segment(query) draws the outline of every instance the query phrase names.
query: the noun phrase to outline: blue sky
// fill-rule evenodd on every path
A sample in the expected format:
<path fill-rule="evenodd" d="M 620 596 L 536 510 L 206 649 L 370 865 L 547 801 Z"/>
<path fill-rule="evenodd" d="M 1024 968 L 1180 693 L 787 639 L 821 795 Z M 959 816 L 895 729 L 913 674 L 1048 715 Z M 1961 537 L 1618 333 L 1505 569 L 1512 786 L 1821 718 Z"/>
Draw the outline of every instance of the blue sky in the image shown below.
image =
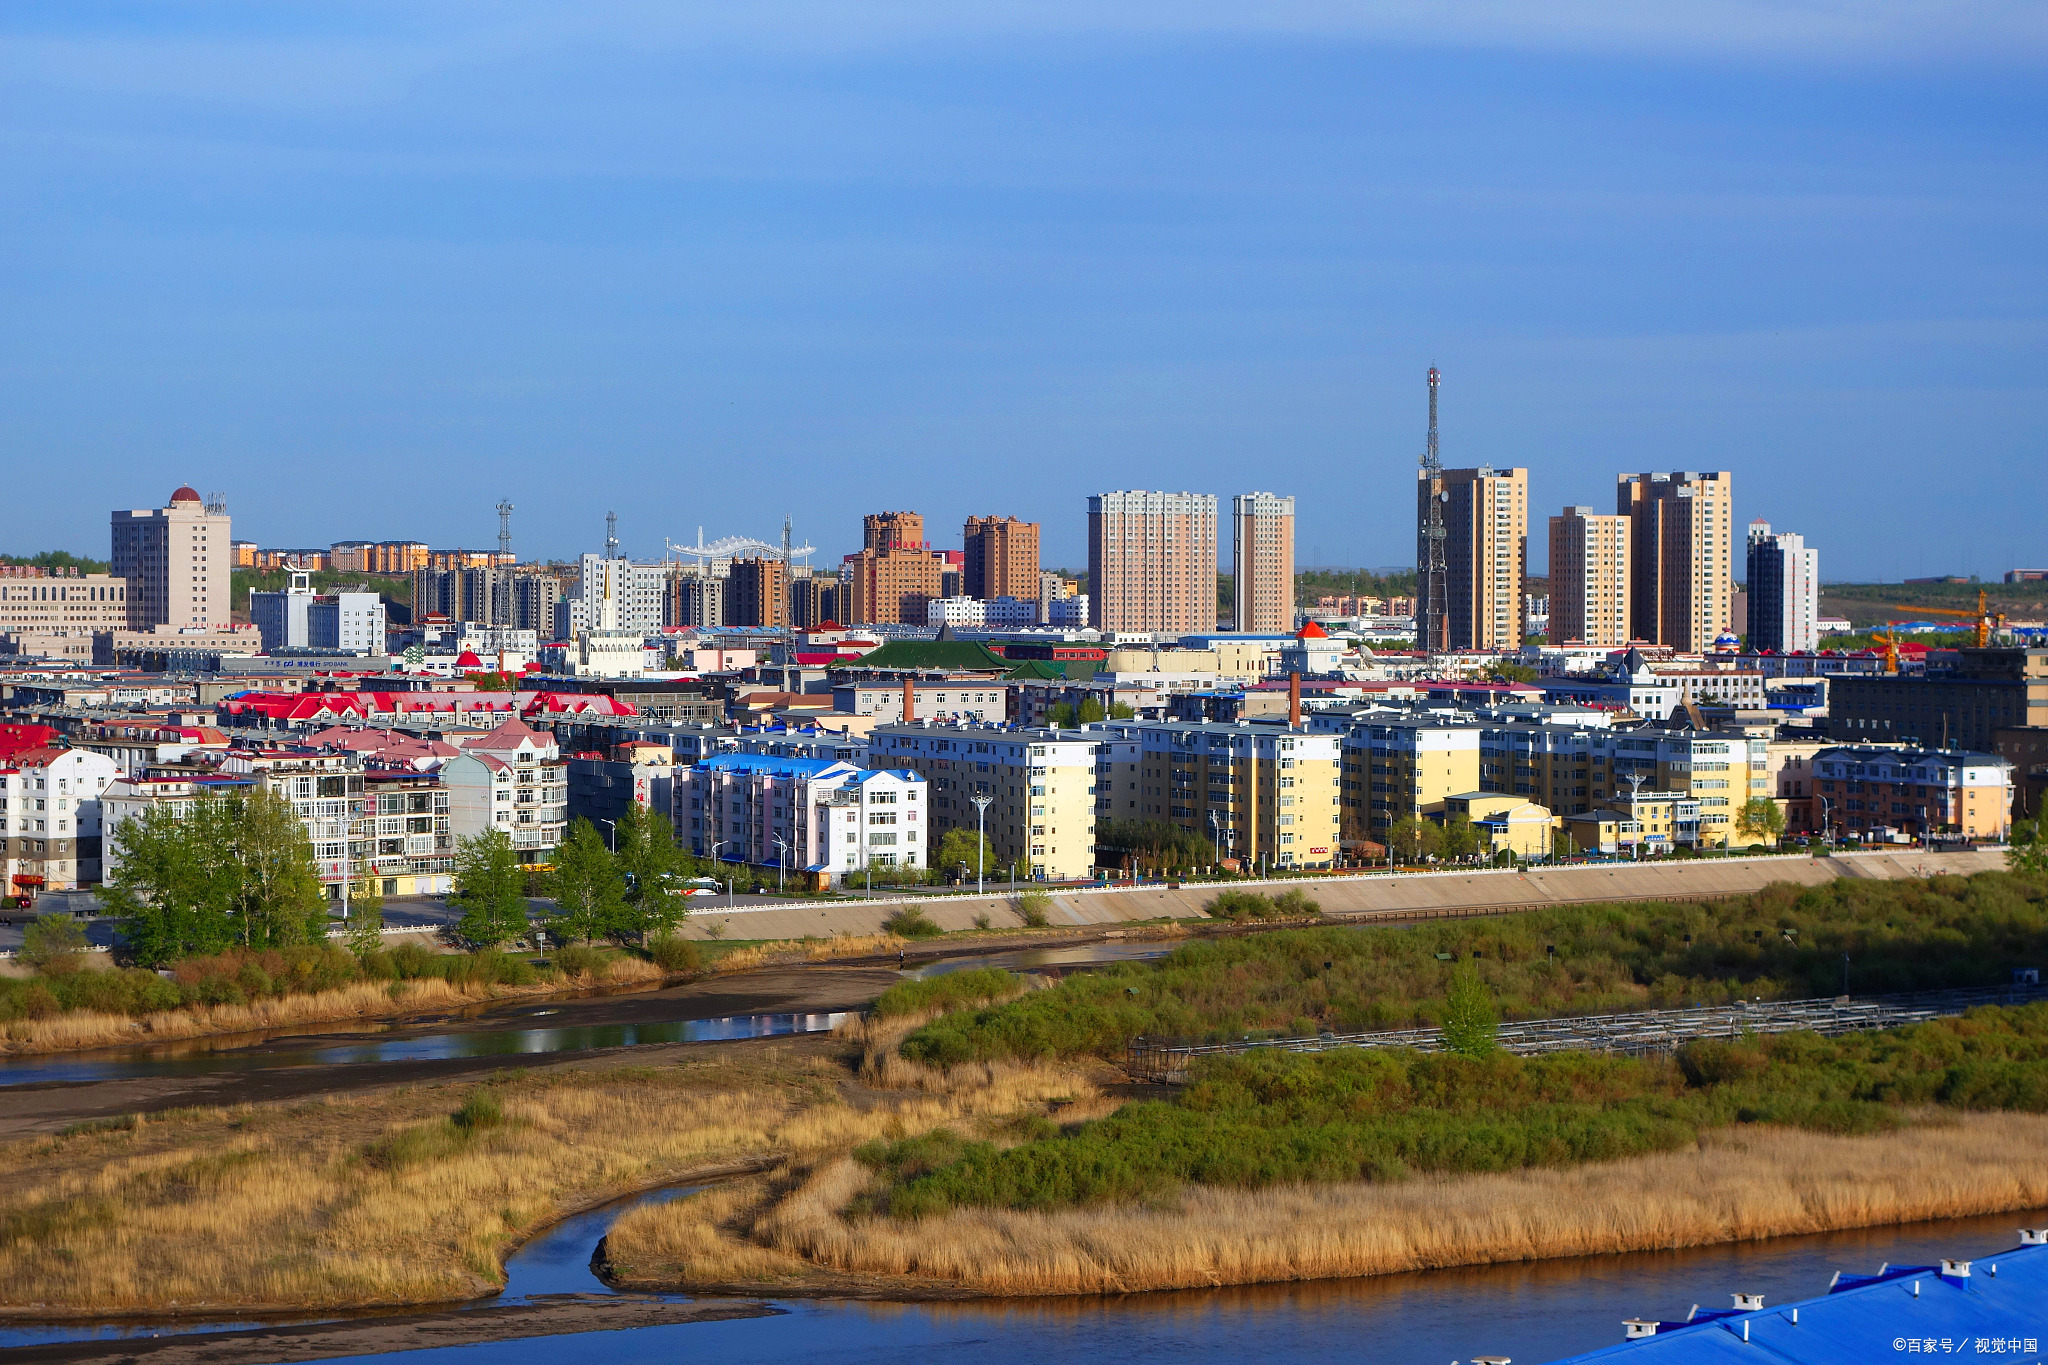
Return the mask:
<path fill-rule="evenodd" d="M 1547 4 L 875 3 L 119 4 L 16 2 L 0 9 L 0 461 L 0 549 L 105 551 L 108 508 L 155 505 L 180 481 L 227 493 L 239 536 L 284 546 L 362 537 L 483 546 L 508 495 L 522 553 L 558 557 L 597 547 L 610 508 L 629 553 L 659 555 L 663 536 L 778 535 L 783 515 L 830 556 L 857 547 L 862 511 L 913 508 L 951 545 L 966 514 L 1009 513 L 1044 522 L 1047 562 L 1083 562 L 1085 494 L 1123 486 L 1297 495 L 1301 561 L 1377 565 L 1407 561 L 1427 365 L 1442 366 L 1446 462 L 1529 466 L 1536 522 L 1568 502 L 1607 507 L 1618 470 L 1731 468 L 1739 513 L 1807 533 L 1831 579 L 2048 565 L 2043 227 L 2048 19 L 2038 4 Z"/>

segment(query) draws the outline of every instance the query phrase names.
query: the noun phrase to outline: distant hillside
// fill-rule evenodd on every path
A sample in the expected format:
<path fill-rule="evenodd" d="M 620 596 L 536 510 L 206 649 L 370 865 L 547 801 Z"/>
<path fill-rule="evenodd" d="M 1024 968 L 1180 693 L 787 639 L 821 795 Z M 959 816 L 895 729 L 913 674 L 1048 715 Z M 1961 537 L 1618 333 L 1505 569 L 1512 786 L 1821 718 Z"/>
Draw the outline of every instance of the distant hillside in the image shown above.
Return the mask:
<path fill-rule="evenodd" d="M 71 568 L 83 573 L 108 573 L 110 566 L 107 561 L 91 559 L 64 551 L 46 551 L 28 556 L 9 554 L 0 554 L 0 563 L 25 564 L 46 570 Z"/>
<path fill-rule="evenodd" d="M 1878 626 L 1888 621 L 1912 619 L 1915 608 L 1938 607 L 1975 612 L 1979 589 L 1986 595 L 1988 608 L 2014 619 L 2037 620 L 2048 618 L 2048 583 L 1920 584 L 1881 583 L 1865 584 L 1823 584 L 1820 603 L 1822 614 L 1845 617 L 1856 627 Z"/>

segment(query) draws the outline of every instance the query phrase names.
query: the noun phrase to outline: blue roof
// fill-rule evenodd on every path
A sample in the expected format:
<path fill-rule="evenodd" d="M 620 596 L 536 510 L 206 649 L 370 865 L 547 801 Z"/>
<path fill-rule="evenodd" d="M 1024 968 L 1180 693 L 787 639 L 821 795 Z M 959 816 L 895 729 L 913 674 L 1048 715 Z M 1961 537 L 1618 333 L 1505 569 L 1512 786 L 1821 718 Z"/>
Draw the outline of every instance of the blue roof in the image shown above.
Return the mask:
<path fill-rule="evenodd" d="M 1658 1323 L 1655 1333 L 1570 1358 L 1569 1362 L 1616 1362 L 1620 1365 L 1687 1365 L 1726 1361 L 1776 1365 L 1868 1365 L 1914 1353 L 2038 1357 L 2048 1337 L 2048 1245 L 2028 1245 L 1969 1262 L 1927 1266 L 1888 1267 L 1876 1276 L 1840 1275 L 1826 1296 L 1753 1311 L 1699 1311 L 1689 1323 Z M 1952 1264 L 1967 1273 L 1943 1273 Z"/>
<path fill-rule="evenodd" d="M 794 777 L 811 777 L 833 767 L 847 766 L 843 760 L 789 757 L 742 753 L 725 753 L 705 759 L 695 765 L 699 770 L 728 772 L 751 775 Z"/>

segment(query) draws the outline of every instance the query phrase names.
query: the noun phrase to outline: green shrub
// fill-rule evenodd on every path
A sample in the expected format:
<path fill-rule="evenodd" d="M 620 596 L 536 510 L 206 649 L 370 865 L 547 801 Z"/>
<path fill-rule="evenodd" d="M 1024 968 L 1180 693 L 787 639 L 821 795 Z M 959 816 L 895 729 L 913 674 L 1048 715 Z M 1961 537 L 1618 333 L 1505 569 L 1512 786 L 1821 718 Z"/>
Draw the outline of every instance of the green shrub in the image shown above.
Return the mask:
<path fill-rule="evenodd" d="M 1015 898 L 1014 908 L 1025 927 L 1042 928 L 1048 926 L 1052 900 L 1050 894 L 1041 888 L 1032 888 L 1024 891 Z"/>
<path fill-rule="evenodd" d="M 600 979 L 607 973 L 610 965 L 608 955 L 595 947 L 580 945 L 558 947 L 553 959 L 557 968 L 565 974 Z"/>
<path fill-rule="evenodd" d="M 926 916 L 920 907 L 906 906 L 897 909 L 883 921 L 883 928 L 888 932 L 907 939 L 924 939 L 938 936 L 944 931 Z"/>
<path fill-rule="evenodd" d="M 646 946 L 650 959 L 665 971 L 675 973 L 693 971 L 699 966 L 701 954 L 696 944 L 678 934 L 668 934 L 651 940 Z"/>
<path fill-rule="evenodd" d="M 1780 886 L 1715 902 L 1593 905 L 1405 927 L 1320 926 L 1184 944 L 1153 964 L 1120 964 L 1068 977 L 1054 989 L 928 1023 L 903 1043 L 904 1055 L 936 1064 L 1007 1057 L 1118 1056 L 1138 1034 L 1203 1042 L 1314 1029 L 1342 1033 L 1442 1024 L 1453 965 L 1466 963 L 1504 1020 L 1839 994 L 1844 953 L 1852 957 L 1852 990 L 1858 994 L 2000 984 L 2014 967 L 2037 965 L 2048 942 L 2048 878 L 1997 872 L 1902 882 L 1844 879 L 1819 887 Z"/>
<path fill-rule="evenodd" d="M 2048 1005 L 1979 1009 L 1964 1017 L 1830 1039 L 1804 1033 L 1689 1044 L 1674 1061 L 1566 1052 L 1529 1057 L 1360 1049 L 1310 1053 L 1263 1051 L 1206 1060 L 1174 1101 L 1142 1102 L 1063 1132 L 1040 1126 L 1008 1149 L 942 1132 L 907 1142 L 869 1144 L 855 1154 L 887 1177 L 864 1207 L 900 1217 L 923 1217 L 963 1206 L 1041 1209 L 1158 1196 L 1188 1183 L 1239 1188 L 1339 1180 L 1396 1180 L 1414 1172 L 1460 1173 L 1568 1166 L 1684 1147 L 1708 1129 L 1739 1123 L 1773 1123 L 1833 1134 L 1878 1133 L 1913 1121 L 1923 1105 L 2048 1112 Z"/>
<path fill-rule="evenodd" d="M 501 1126 L 506 1120 L 497 1098 L 487 1091 L 480 1090 L 471 1094 L 453 1117 L 455 1125 L 467 1132 Z"/>
<path fill-rule="evenodd" d="M 923 1013 L 935 1010 L 952 1010 L 1014 996 L 1026 988 L 1023 978 L 999 968 L 976 968 L 941 974 L 921 980 L 899 982 L 882 993 L 871 1010 L 876 1017 L 887 1018 Z"/>

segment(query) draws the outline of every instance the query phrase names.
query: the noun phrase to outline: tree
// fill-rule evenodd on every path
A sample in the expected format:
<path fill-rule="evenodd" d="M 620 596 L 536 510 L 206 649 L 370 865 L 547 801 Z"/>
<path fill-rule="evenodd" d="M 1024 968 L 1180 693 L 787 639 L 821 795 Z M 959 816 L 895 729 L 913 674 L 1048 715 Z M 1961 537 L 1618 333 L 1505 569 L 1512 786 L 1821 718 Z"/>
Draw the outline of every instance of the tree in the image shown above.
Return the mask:
<path fill-rule="evenodd" d="M 1122 702 L 1113 702 L 1110 708 L 1109 719 L 1116 720 L 1135 720 L 1135 710 L 1129 705 Z"/>
<path fill-rule="evenodd" d="M 508 832 L 494 828 L 458 840 L 455 857 L 455 891 L 448 899 L 464 911 L 457 930 L 467 940 L 481 947 L 492 947 L 527 936 L 530 928 L 526 895 L 526 873 L 520 865 Z"/>
<path fill-rule="evenodd" d="M 203 796 L 184 811 L 160 806 L 121 826 L 113 836 L 118 865 L 100 898 L 122 922 L 122 935 L 140 966 L 159 966 L 190 955 L 217 953 L 233 945 L 263 949 L 323 940 L 326 929 L 325 901 L 306 829 L 286 800 L 265 789 L 244 794 Z"/>
<path fill-rule="evenodd" d="M 933 868 L 949 873 L 964 865 L 970 877 L 980 871 L 984 876 L 996 874 L 999 865 L 995 848 L 976 828 L 958 827 L 946 831 L 932 860 Z"/>
<path fill-rule="evenodd" d="M 382 944 L 383 902 L 380 879 L 376 876 L 374 867 L 367 867 L 351 887 L 347 935 L 348 948 L 360 958 L 380 950 Z"/>
<path fill-rule="evenodd" d="M 1431 822 L 1413 817 L 1395 823 L 1389 831 L 1388 842 L 1396 857 L 1404 863 L 1418 863 L 1437 851 L 1441 841 L 1442 831 Z"/>
<path fill-rule="evenodd" d="M 244 947 L 273 947 L 324 941 L 327 923 L 325 898 L 307 829 L 287 799 L 260 787 L 245 797 L 228 799 L 236 827 L 231 846 L 240 873 L 234 909 Z"/>
<path fill-rule="evenodd" d="M 589 820 L 575 819 L 555 856 L 555 868 L 549 879 L 549 890 L 559 910 L 552 923 L 560 936 L 591 940 L 614 931 L 625 907 L 625 883 L 617 860 Z"/>
<path fill-rule="evenodd" d="M 1783 812 L 1774 800 L 1759 797 L 1746 801 L 1736 815 L 1735 826 L 1738 836 L 1753 840 L 1766 840 L 1775 844 L 1783 833 L 1785 822 Z"/>
<path fill-rule="evenodd" d="M 40 915 L 26 927 L 20 956 L 40 973 L 47 976 L 65 975 L 78 969 L 81 957 L 88 944 L 83 927 L 69 914 Z"/>
<path fill-rule="evenodd" d="M 1462 965 L 1452 971 L 1442 1031 L 1445 1046 L 1452 1052 L 1469 1057 L 1484 1057 L 1497 1049 L 1498 1015 L 1491 993 L 1472 968 Z"/>
<path fill-rule="evenodd" d="M 1447 820 L 1441 831 L 1438 847 L 1442 857 L 1455 859 L 1469 857 L 1478 850 L 1478 837 L 1468 817 L 1462 814 L 1453 814 Z"/>
<path fill-rule="evenodd" d="M 1502 682 L 1533 683 L 1539 681 L 1540 675 L 1534 668 L 1524 665 L 1505 662 L 1497 662 L 1489 667 L 1489 675 L 1493 680 Z"/>
<path fill-rule="evenodd" d="M 1101 701 L 1093 695 L 1084 696 L 1077 709 L 1076 716 L 1077 723 L 1085 724 L 1099 722 L 1105 719 L 1105 712 Z"/>
<path fill-rule="evenodd" d="M 646 807 L 632 801 L 615 826 L 618 868 L 626 884 L 624 894 L 625 907 L 617 922 L 622 931 L 636 936 L 642 944 L 673 930 L 687 914 L 687 901 L 671 883 L 683 870 L 685 856 L 675 843 L 673 827 L 667 820 L 655 818 Z"/>
<path fill-rule="evenodd" d="M 1575 856 L 1578 850 L 1575 840 L 1568 830 L 1559 829 L 1553 836 L 1552 849 L 1554 856 L 1559 859 L 1563 859 Z"/>

